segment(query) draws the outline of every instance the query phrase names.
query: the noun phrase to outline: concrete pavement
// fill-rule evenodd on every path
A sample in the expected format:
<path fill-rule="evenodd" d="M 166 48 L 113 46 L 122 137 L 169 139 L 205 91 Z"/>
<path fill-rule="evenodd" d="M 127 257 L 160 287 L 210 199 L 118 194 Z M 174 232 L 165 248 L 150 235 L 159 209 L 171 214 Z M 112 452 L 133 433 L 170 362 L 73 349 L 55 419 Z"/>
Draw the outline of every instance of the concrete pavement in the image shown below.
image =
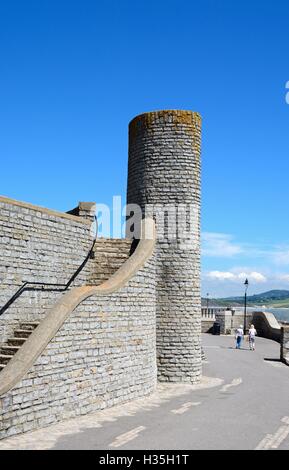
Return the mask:
<path fill-rule="evenodd" d="M 234 350 L 234 337 L 203 335 L 203 343 L 207 360 L 204 366 L 204 375 L 209 378 L 199 388 L 186 385 L 161 385 L 153 396 L 107 410 L 60 423 L 40 430 L 9 438 L 0 442 L 0 449 L 94 449 L 121 450 L 144 449 L 166 450 L 191 449 L 289 449 L 289 368 L 279 362 L 279 344 L 261 337 L 256 340 L 256 352 L 250 351 L 247 343 L 243 344 L 244 349 Z"/>

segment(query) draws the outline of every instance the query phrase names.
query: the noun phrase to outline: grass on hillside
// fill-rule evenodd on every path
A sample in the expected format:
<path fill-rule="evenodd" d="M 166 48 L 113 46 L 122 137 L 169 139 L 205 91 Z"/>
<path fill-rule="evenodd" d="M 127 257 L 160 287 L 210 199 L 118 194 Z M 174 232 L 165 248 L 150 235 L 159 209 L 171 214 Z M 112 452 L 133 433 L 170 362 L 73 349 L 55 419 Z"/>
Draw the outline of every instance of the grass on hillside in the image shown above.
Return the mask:
<path fill-rule="evenodd" d="M 289 308 L 289 298 L 285 298 L 285 299 L 274 300 L 270 299 L 263 299 L 258 302 L 254 302 L 250 301 L 247 302 L 248 307 L 261 306 L 265 305 L 266 307 L 277 308 Z M 218 306 L 222 307 L 239 306 L 243 306 L 245 302 L 234 302 L 229 300 L 221 299 L 211 299 L 210 301 L 210 305 Z M 204 302 L 203 306 L 206 306 L 206 303 Z"/>

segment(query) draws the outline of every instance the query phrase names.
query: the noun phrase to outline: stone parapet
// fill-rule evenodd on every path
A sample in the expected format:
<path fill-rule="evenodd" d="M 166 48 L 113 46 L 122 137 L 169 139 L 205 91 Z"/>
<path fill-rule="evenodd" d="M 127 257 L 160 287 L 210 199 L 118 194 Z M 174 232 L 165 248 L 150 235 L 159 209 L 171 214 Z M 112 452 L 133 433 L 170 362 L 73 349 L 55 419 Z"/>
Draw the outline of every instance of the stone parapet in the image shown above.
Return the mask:
<path fill-rule="evenodd" d="M 281 361 L 288 365 L 289 365 L 289 326 L 282 326 L 281 329 L 280 349 L 280 357 Z"/>
<path fill-rule="evenodd" d="M 79 202 L 78 206 L 75 208 L 67 212 L 67 214 L 69 214 L 86 219 L 91 222 L 95 221 L 96 211 L 96 203 L 94 202 Z"/>
<path fill-rule="evenodd" d="M 252 312 L 252 321 L 257 331 L 258 335 L 266 338 L 274 340 L 280 342 L 281 332 L 281 327 L 277 320 L 273 314 L 269 312 L 265 312 L 259 311 L 261 312 Z"/>

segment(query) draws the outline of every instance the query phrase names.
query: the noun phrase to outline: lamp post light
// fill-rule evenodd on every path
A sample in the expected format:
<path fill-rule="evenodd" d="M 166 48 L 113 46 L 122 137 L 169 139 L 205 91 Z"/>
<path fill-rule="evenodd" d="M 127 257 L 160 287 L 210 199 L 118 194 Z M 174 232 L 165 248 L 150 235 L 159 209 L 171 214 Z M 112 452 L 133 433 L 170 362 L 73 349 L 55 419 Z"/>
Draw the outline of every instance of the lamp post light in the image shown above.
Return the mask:
<path fill-rule="evenodd" d="M 247 277 L 244 283 L 245 287 L 244 304 L 244 336 L 246 333 L 246 322 L 247 306 L 247 291 L 249 283 Z"/>

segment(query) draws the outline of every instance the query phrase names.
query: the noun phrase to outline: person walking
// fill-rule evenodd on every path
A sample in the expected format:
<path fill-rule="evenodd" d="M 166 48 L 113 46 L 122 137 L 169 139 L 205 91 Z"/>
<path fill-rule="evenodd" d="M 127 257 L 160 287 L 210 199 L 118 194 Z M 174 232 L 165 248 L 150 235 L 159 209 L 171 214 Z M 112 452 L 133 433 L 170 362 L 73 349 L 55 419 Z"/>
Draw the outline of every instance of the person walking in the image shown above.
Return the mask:
<path fill-rule="evenodd" d="M 240 349 L 241 347 L 242 340 L 244 335 L 243 327 L 241 324 L 240 326 L 236 331 L 236 337 L 235 335 L 236 341 L 236 349 Z"/>
<path fill-rule="evenodd" d="M 250 350 L 255 350 L 255 338 L 257 334 L 257 332 L 253 324 L 251 324 L 249 331 L 249 342 Z"/>

